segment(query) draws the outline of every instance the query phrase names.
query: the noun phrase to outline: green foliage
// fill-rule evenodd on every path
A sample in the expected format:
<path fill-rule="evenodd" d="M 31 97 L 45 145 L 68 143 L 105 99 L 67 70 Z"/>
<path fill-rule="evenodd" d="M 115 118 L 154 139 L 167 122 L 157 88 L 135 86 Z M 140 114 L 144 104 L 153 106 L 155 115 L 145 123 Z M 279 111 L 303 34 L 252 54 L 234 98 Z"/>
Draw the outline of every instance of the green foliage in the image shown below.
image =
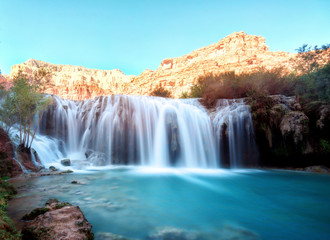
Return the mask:
<path fill-rule="evenodd" d="M 38 86 L 31 83 L 25 74 L 20 71 L 13 79 L 13 85 L 10 90 L 6 92 L 3 99 L 3 103 L 0 109 L 0 118 L 7 132 L 14 123 L 18 123 L 20 131 L 20 145 L 28 149 L 30 148 L 39 124 L 43 113 L 49 104 L 51 104 L 52 99 L 46 97 L 42 94 L 38 92 Z M 38 113 L 42 112 L 41 113 L 38 118 Z"/>
<path fill-rule="evenodd" d="M 320 139 L 321 151 L 326 153 L 330 153 L 330 144 L 329 140 L 324 139 Z"/>
<path fill-rule="evenodd" d="M 330 44 L 323 45 L 320 49 L 317 45 L 313 47 L 306 44 L 302 44 L 304 45 L 295 50 L 299 53 L 295 59 L 294 58 L 295 69 L 298 74 L 301 75 L 307 74 L 317 70 L 329 61 L 327 55 L 329 54 L 323 54 L 330 48 Z"/>
<path fill-rule="evenodd" d="M 152 96 L 156 96 L 160 97 L 171 98 L 171 94 L 170 91 L 167 90 L 162 87 L 159 87 L 155 89 L 149 94 Z"/>
<path fill-rule="evenodd" d="M 320 101 L 330 103 L 330 62 L 323 67 L 316 70 L 303 75 L 300 77 L 297 83 L 295 92 L 300 98 L 303 103 L 307 103 L 313 101 Z"/>
<path fill-rule="evenodd" d="M 178 98 L 185 99 L 189 98 L 189 95 L 187 91 L 183 92 L 182 92 L 181 96 Z"/>
<path fill-rule="evenodd" d="M 6 210 L 7 206 L 8 200 L 12 198 L 15 193 L 16 195 L 16 190 L 7 182 L 4 180 L 0 178 L 0 239 L 17 240 L 21 239 L 21 236 L 17 230 L 16 230 L 12 221 L 8 216 L 5 210 Z"/>
<path fill-rule="evenodd" d="M 1 126 L 5 131 L 8 134 L 13 124 L 17 122 L 17 115 L 13 104 L 13 99 L 10 94 L 11 94 L 10 91 L 6 90 L 7 89 L 2 89 L 1 91 L 0 89 L 1 95 L 1 100 L 2 102 L 0 106 L 0 122 Z"/>
<path fill-rule="evenodd" d="M 70 203 L 66 202 L 62 202 L 57 204 L 56 204 L 55 208 L 58 209 L 62 208 L 66 206 L 72 206 Z"/>

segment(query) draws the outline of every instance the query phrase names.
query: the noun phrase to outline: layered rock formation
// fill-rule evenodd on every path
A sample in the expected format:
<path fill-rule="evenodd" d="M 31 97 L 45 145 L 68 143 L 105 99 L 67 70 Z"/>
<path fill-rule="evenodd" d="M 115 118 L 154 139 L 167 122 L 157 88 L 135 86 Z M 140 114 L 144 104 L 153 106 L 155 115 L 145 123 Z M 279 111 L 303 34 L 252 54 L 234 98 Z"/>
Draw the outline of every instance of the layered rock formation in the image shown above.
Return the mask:
<path fill-rule="evenodd" d="M 253 71 L 261 67 L 270 68 L 282 66 L 291 69 L 291 58 L 295 55 L 283 52 L 270 52 L 265 43 L 265 38 L 258 36 L 249 35 L 243 32 L 235 32 L 216 43 L 199 49 L 181 57 L 176 58 L 164 59 L 156 71 L 146 70 L 138 76 L 127 76 L 119 70 L 102 70 L 88 69 L 83 67 L 67 65 L 57 65 L 31 59 L 24 63 L 12 66 L 11 78 L 20 70 L 26 73 L 30 77 L 42 67 L 50 70 L 52 74 L 48 76 L 49 85 L 45 92 L 58 95 L 63 98 L 75 100 L 80 100 L 92 98 L 96 96 L 112 94 L 149 95 L 152 90 L 161 86 L 170 91 L 174 97 L 179 97 L 182 92 L 189 90 L 192 85 L 196 82 L 199 76 L 209 72 L 214 73 L 219 73 L 227 71 L 235 71 L 236 73 Z"/>

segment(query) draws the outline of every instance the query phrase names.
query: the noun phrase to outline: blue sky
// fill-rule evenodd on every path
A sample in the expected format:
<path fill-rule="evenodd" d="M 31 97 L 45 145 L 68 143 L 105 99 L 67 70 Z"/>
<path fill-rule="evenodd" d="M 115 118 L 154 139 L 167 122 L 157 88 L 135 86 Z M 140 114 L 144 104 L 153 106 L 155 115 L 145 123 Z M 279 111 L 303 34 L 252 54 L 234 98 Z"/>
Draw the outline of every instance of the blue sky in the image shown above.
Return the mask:
<path fill-rule="evenodd" d="M 68 64 L 100 69 L 120 69 L 126 74 L 139 74 L 146 69 L 156 69 L 164 58 L 177 57 L 188 53 L 198 48 L 211 44 L 236 31 L 243 31 L 249 34 L 264 36 L 271 51 L 279 50 L 292 52 L 304 43 L 321 45 L 330 42 L 330 0 L 269 1 L 265 0 L 261 1 L 252 0 L 246 1 L 234 0 L 230 1 L 182 0 L 151 1 L 147 0 L 134 1 L 124 0 L 113 1 L 99 0 L 0 0 L 0 68 L 3 74 L 9 74 L 11 66 L 25 61 L 32 58 L 58 64 Z"/>

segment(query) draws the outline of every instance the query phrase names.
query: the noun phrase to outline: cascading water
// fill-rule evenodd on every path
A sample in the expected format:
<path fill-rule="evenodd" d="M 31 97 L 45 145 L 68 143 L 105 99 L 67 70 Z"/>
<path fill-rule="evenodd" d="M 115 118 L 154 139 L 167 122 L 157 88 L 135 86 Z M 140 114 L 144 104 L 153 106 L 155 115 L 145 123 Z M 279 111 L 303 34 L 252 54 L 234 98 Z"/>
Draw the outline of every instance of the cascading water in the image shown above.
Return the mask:
<path fill-rule="evenodd" d="M 257 146 L 256 146 L 252 119 L 249 107 L 244 103 L 244 99 L 221 99 L 217 101 L 216 110 L 216 115 L 213 120 L 213 124 L 216 138 L 216 145 L 219 150 L 217 155 L 220 160 L 222 166 L 238 167 L 247 166 L 254 166 L 257 164 L 258 156 Z"/>
<path fill-rule="evenodd" d="M 116 95 L 107 97 L 100 97 L 90 100 L 77 102 L 61 99 L 55 96 L 55 103 L 46 113 L 40 127 L 40 133 L 45 134 L 61 141 L 63 155 L 76 159 L 88 158 L 88 162 L 94 165 L 125 164 L 135 164 L 160 167 L 174 166 L 185 167 L 191 167 L 214 168 L 218 166 L 216 156 L 216 152 L 211 121 L 206 112 L 196 99 L 182 101 L 151 97 L 144 97 Z M 50 155 L 49 159 L 55 158 Z"/>
<path fill-rule="evenodd" d="M 221 166 L 237 167 L 255 164 L 257 150 L 254 140 L 253 127 L 249 107 L 245 105 L 243 100 L 219 100 L 216 109 L 216 115 L 212 121 L 206 109 L 199 103 L 198 99 L 177 100 L 152 97 L 114 95 L 82 101 L 64 100 L 54 95 L 54 103 L 45 114 L 41 123 L 38 135 L 33 145 L 38 153 L 42 163 L 47 166 L 55 163 L 66 157 L 71 159 L 73 164 L 77 166 L 88 165 L 101 166 L 115 164 L 128 164 L 159 167 L 167 167 L 171 166 L 195 168 L 215 168 Z"/>

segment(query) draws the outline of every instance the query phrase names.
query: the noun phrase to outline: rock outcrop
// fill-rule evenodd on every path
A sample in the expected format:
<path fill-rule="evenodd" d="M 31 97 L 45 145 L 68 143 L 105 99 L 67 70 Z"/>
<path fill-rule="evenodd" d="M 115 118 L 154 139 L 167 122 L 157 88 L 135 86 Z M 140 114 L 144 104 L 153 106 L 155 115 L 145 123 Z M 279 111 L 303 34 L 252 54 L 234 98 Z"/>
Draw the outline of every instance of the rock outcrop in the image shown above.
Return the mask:
<path fill-rule="evenodd" d="M 18 175 L 22 173 L 22 170 L 20 166 L 14 159 L 14 146 L 9 137 L 7 133 L 1 128 L 0 129 L 0 177 L 13 177 Z"/>
<path fill-rule="evenodd" d="M 318 102 L 313 104 L 312 110 L 308 111 L 300 105 L 296 97 L 288 97 L 281 95 L 275 95 L 254 101 L 248 102 L 251 106 L 253 120 L 257 143 L 259 147 L 261 165 L 281 167 L 296 167 L 305 168 L 312 165 L 324 165 L 328 166 L 328 159 L 330 151 L 329 134 L 329 129 L 330 115 L 327 114 L 329 106 L 326 104 Z"/>
<path fill-rule="evenodd" d="M 94 238 L 92 231 L 92 227 L 90 223 L 89 223 L 80 209 L 79 206 L 73 206 L 69 203 L 65 202 L 60 202 L 56 199 L 51 199 L 46 202 L 45 207 L 41 208 L 34 209 L 31 213 L 27 214 L 23 217 L 23 220 L 27 221 L 22 231 L 23 239 L 30 240 L 46 240 L 50 239 L 73 240 L 93 240 Z"/>
<path fill-rule="evenodd" d="M 114 94 L 143 95 L 148 95 L 153 90 L 159 87 L 162 87 L 171 92 L 174 97 L 179 97 L 183 91 L 188 91 L 193 84 L 195 84 L 199 76 L 208 73 L 213 73 L 215 74 L 228 71 L 234 71 L 237 73 L 254 71 L 261 67 L 270 69 L 276 67 L 283 67 L 291 70 L 293 63 L 289 60 L 296 55 L 283 52 L 270 52 L 265 43 L 265 37 L 249 35 L 243 32 L 235 32 L 216 43 L 199 49 L 181 57 L 165 59 L 155 71 L 150 70 L 146 70 L 138 76 L 127 76 L 119 70 L 102 70 L 88 69 L 83 67 L 67 65 L 57 65 L 31 59 L 24 63 L 12 66 L 11 78 L 21 70 L 30 77 L 42 67 L 50 70 L 52 74 L 48 75 L 49 86 L 44 92 L 54 94 L 66 99 L 81 100 L 92 98 L 96 96 Z"/>

